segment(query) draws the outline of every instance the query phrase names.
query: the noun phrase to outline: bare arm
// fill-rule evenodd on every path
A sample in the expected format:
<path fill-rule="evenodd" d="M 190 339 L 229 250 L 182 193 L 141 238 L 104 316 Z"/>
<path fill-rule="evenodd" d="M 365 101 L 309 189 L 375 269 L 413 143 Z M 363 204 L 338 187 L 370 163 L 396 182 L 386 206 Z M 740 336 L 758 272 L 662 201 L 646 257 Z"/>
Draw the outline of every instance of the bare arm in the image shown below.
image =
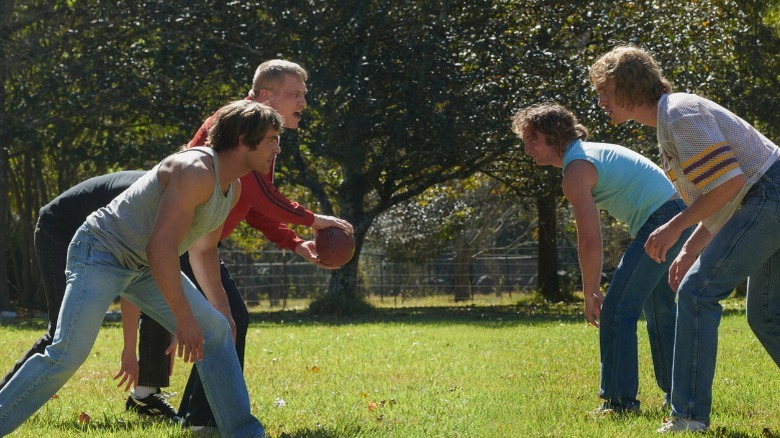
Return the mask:
<path fill-rule="evenodd" d="M 121 297 L 120 305 L 122 316 L 122 324 L 124 344 L 123 350 L 121 356 L 120 370 L 114 377 L 115 380 L 121 377 L 121 379 L 116 386 L 120 387 L 125 383 L 125 391 L 129 390 L 131 386 L 137 386 L 139 368 L 137 355 L 136 353 L 138 325 L 140 317 L 140 309 L 125 299 Z"/>
<path fill-rule="evenodd" d="M 221 232 L 221 227 L 197 241 L 188 251 L 190 263 L 197 282 L 210 304 L 228 320 L 234 340 L 236 335 L 236 330 L 235 323 L 232 317 L 230 308 L 226 293 L 222 284 L 221 280 L 219 256 L 217 246 Z"/>
<path fill-rule="evenodd" d="M 701 196 L 694 202 L 671 220 L 654 231 L 649 237 L 645 245 L 645 250 L 650 257 L 659 262 L 666 260 L 666 253 L 677 241 L 684 230 L 696 224 L 721 209 L 745 184 L 745 179 L 742 174 L 730 179 L 709 192 Z M 697 245 L 701 245 L 701 242 L 693 242 Z M 703 247 L 698 248 L 697 255 Z M 697 249 L 692 247 L 688 249 Z"/>
<path fill-rule="evenodd" d="M 669 284 L 673 291 L 677 291 L 682 280 L 685 275 L 696 260 L 701 252 L 707 245 L 712 237 L 711 233 L 700 223 L 695 230 L 683 246 L 677 257 L 670 266 L 669 273 Z"/>
<path fill-rule="evenodd" d="M 200 287 L 210 304 L 226 318 L 229 323 L 234 341 L 236 336 L 236 327 L 231 312 L 227 296 L 221 281 L 220 262 L 218 251 L 218 245 L 224 223 L 222 225 L 194 243 L 188 252 L 193 273 Z M 233 208 L 236 204 L 241 194 L 241 181 L 235 181 L 234 187 Z"/>
<path fill-rule="evenodd" d="M 178 341 L 178 354 L 186 363 L 202 359 L 204 338 L 182 289 L 179 256 L 177 249 L 178 244 L 182 242 L 191 224 L 196 207 L 209 199 L 214 186 L 214 174 L 208 162 L 187 162 L 185 157 L 172 158 L 161 166 L 158 173 L 163 192 L 155 221 L 146 249 L 150 270 L 166 301 L 173 312 L 176 320 L 175 334 Z"/>
<path fill-rule="evenodd" d="M 576 160 L 567 166 L 563 181 L 563 189 L 565 197 L 572 204 L 577 228 L 578 250 L 578 257 L 583 280 L 584 310 L 585 316 L 588 322 L 595 327 L 599 327 L 600 306 L 603 299 L 603 295 L 600 290 L 600 282 L 602 270 L 602 257 L 603 251 L 599 212 L 592 195 L 591 191 L 597 180 L 598 175 L 592 164 L 581 160 Z"/>

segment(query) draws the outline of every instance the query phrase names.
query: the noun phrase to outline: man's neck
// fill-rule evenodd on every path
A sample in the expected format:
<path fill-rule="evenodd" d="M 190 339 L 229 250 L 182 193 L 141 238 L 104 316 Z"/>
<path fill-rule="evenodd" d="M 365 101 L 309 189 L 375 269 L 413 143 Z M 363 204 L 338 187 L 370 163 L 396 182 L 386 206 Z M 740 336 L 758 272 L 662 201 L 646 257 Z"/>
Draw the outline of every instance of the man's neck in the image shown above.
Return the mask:
<path fill-rule="evenodd" d="M 658 104 L 656 103 L 651 105 L 644 105 L 636 107 L 632 111 L 632 119 L 637 122 L 647 126 L 653 127 L 657 127 L 658 109 Z"/>
<path fill-rule="evenodd" d="M 231 183 L 250 172 L 251 168 L 247 167 L 245 160 L 238 153 L 238 148 L 227 151 L 222 151 L 217 154 L 218 158 L 219 174 L 220 179 L 219 183 L 223 193 L 226 192 Z"/>

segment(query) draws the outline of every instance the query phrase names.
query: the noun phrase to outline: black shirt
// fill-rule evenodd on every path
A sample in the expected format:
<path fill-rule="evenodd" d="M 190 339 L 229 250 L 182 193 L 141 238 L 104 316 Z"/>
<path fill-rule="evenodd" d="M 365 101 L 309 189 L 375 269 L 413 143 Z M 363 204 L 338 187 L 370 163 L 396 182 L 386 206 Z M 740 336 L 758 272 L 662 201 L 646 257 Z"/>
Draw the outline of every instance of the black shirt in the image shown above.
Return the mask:
<path fill-rule="evenodd" d="M 120 194 L 147 172 L 145 171 L 121 171 L 91 178 L 72 187 L 61 194 L 49 203 L 40 209 L 39 215 L 38 228 L 44 229 L 50 237 L 60 237 L 64 240 L 69 241 L 88 216 L 94 211 L 109 204 L 114 198 Z"/>

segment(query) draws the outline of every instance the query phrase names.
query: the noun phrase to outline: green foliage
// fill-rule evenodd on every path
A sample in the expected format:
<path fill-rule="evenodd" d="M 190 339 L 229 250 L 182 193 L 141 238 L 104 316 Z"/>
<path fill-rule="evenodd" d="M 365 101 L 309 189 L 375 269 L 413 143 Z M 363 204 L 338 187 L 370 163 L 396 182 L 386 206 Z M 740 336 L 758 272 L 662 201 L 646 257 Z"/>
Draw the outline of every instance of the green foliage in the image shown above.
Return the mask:
<path fill-rule="evenodd" d="M 467 179 L 440 184 L 430 188 L 420 195 L 395 206 L 380 216 L 371 231 L 369 237 L 371 244 L 384 250 L 390 260 L 397 261 L 421 261 L 429 260 L 438 256 L 460 238 L 463 243 L 473 248 L 489 247 L 495 244 L 494 240 L 500 235 L 503 228 L 515 222 L 514 216 L 518 214 L 518 204 L 510 202 L 501 192 L 502 186 L 483 175 L 478 174 Z"/>
<path fill-rule="evenodd" d="M 530 197 L 560 197 L 559 172 L 533 168 L 507 127 L 512 110 L 543 100 L 556 100 L 573 109 L 591 130 L 593 139 L 623 144 L 652 155 L 656 149 L 653 131 L 632 124 L 613 128 L 598 108 L 587 78 L 587 65 L 618 41 L 634 42 L 654 52 L 677 89 L 702 93 L 728 107 L 775 139 L 780 138 L 778 66 L 777 2 L 723 0 L 620 2 L 585 0 L 566 2 L 484 0 L 442 3 L 418 1 L 260 2 L 41 0 L 0 2 L 5 12 L 0 19 L 0 226 L 9 235 L 0 237 L 0 251 L 13 277 L 8 281 L 0 268 L 0 307 L 10 284 L 18 301 L 29 301 L 37 288 L 31 236 L 38 209 L 58 193 L 88 177 L 118 169 L 147 168 L 188 140 L 202 121 L 225 102 L 246 96 L 255 67 L 263 60 L 279 57 L 299 62 L 310 71 L 308 105 L 300 131 L 286 133 L 277 173 L 279 184 L 315 210 L 344 217 L 356 225 L 358 255 L 366 234 L 380 214 L 412 200 L 432 187 L 446 186 L 483 171 L 505 183 L 500 193 L 515 193 L 515 200 L 531 209 Z M 347 301 L 353 298 L 358 268 L 352 264 L 340 273 L 351 281 L 332 280 L 333 288 L 346 287 Z M 444 230 L 444 238 L 457 237 L 471 214 L 464 208 Z"/>

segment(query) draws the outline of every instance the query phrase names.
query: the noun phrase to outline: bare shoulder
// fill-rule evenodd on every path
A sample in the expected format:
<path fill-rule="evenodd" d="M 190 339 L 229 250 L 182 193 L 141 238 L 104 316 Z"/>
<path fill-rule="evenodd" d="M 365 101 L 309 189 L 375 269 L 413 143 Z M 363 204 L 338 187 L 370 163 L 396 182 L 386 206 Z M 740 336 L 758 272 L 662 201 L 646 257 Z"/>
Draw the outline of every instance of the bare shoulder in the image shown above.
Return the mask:
<path fill-rule="evenodd" d="M 590 198 L 592 189 L 596 184 L 598 180 L 598 172 L 593 164 L 584 160 L 575 160 L 567 165 L 563 178 L 562 187 L 565 196 L 570 202 L 574 202 L 581 197 Z"/>
<path fill-rule="evenodd" d="M 193 150 L 172 155 L 168 157 L 162 162 L 158 172 L 158 176 L 162 189 L 167 192 L 171 191 L 180 192 L 186 196 L 205 201 L 209 198 L 213 190 L 215 182 L 215 175 L 212 158 L 208 155 Z"/>

